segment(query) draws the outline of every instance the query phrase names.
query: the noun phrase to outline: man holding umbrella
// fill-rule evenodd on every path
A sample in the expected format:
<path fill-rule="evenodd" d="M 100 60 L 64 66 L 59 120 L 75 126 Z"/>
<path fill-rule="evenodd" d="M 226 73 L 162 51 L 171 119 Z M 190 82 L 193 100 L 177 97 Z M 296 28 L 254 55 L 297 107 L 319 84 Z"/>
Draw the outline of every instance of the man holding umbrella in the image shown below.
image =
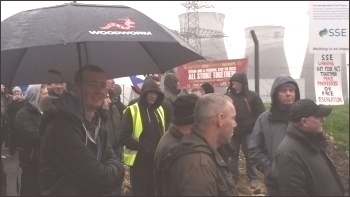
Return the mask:
<path fill-rule="evenodd" d="M 75 87 L 73 94 L 65 93 L 56 100 L 52 109 L 45 112 L 42 122 L 39 129 L 43 136 L 40 152 L 39 177 L 41 195 L 47 196 L 56 195 L 70 196 L 77 195 L 81 196 L 88 195 L 108 195 L 115 189 L 116 185 L 121 184 L 124 177 L 124 168 L 121 162 L 117 160 L 114 152 L 108 142 L 106 130 L 101 125 L 101 119 L 96 111 L 103 103 L 107 93 L 106 83 L 107 77 L 105 73 L 100 67 L 93 65 L 86 65 L 77 72 L 74 79 Z"/>

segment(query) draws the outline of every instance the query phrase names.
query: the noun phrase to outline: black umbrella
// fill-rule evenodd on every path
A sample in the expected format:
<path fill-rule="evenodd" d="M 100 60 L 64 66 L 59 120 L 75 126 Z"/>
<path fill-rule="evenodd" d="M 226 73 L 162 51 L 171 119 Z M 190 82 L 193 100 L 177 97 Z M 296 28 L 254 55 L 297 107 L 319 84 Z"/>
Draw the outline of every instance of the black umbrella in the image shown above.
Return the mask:
<path fill-rule="evenodd" d="M 1 22 L 1 83 L 8 85 L 18 85 L 56 82 L 60 78 L 54 73 L 61 73 L 65 82 L 73 82 L 74 74 L 82 64 L 95 64 L 101 66 L 109 76 L 114 78 L 140 74 L 163 73 L 180 65 L 197 60 L 205 59 L 198 54 L 187 44 L 179 39 L 175 33 L 154 21 L 144 14 L 132 8 L 123 6 L 97 5 L 74 3 L 68 3 L 62 5 L 25 11 L 14 15 Z"/>

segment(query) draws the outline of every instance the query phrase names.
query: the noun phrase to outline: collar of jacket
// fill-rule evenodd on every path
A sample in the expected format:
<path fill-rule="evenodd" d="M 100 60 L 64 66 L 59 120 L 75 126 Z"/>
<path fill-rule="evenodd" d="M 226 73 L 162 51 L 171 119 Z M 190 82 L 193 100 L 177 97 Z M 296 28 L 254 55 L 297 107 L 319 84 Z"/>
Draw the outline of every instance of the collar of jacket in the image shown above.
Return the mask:
<path fill-rule="evenodd" d="M 287 135 L 288 135 L 298 140 L 300 140 L 305 144 L 315 151 L 319 152 L 321 150 L 326 150 L 326 149 L 328 145 L 327 141 L 325 137 L 322 133 L 318 134 L 311 133 L 307 133 L 298 128 L 296 124 L 292 122 L 290 122 L 287 128 Z"/>
<path fill-rule="evenodd" d="M 223 158 L 218 152 L 217 150 L 212 149 L 209 145 L 209 144 L 205 138 L 201 136 L 199 132 L 200 132 L 200 128 L 198 126 L 194 125 L 192 128 L 192 130 L 191 134 L 192 134 L 197 137 L 198 140 L 197 140 L 196 144 L 207 147 L 207 150 L 209 150 L 211 155 L 214 156 L 215 159 L 214 159 L 217 164 L 217 165 L 225 167 L 229 167 L 228 166 L 225 162 Z"/>
<path fill-rule="evenodd" d="M 27 102 L 26 103 L 26 104 L 28 108 L 29 111 L 32 111 L 38 113 L 43 114 L 38 108 L 34 107 L 31 103 Z"/>
<path fill-rule="evenodd" d="M 278 108 L 270 108 L 268 118 L 269 120 L 284 121 L 289 121 L 289 110 L 282 110 Z"/>
<path fill-rule="evenodd" d="M 168 133 L 169 131 L 171 135 L 175 138 L 181 140 L 181 138 L 185 135 L 181 133 L 176 126 L 177 125 L 175 125 L 172 123 L 171 123 L 168 129 Z"/>

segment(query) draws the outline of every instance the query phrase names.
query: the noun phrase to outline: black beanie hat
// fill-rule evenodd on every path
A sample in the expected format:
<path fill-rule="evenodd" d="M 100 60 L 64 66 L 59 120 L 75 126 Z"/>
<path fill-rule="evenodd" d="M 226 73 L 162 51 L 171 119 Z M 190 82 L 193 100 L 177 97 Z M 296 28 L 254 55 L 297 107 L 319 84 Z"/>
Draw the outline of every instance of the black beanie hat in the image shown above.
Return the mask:
<path fill-rule="evenodd" d="M 175 99 L 174 104 L 174 116 L 173 123 L 176 125 L 184 125 L 193 124 L 194 122 L 194 109 L 197 102 L 199 98 L 197 95 L 193 94 L 186 94 L 184 95 L 180 95 Z"/>

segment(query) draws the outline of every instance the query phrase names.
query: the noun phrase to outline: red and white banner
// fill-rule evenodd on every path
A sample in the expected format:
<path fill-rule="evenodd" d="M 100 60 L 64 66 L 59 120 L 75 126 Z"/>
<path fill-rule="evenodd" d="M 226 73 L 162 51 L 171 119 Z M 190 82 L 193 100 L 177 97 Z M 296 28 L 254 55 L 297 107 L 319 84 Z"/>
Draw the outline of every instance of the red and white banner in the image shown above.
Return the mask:
<path fill-rule="evenodd" d="M 342 92 L 341 73 L 341 54 L 314 54 L 314 70 L 315 88 L 316 102 L 317 104 L 334 105 L 340 105 L 344 104 L 343 96 Z"/>
<path fill-rule="evenodd" d="M 197 61 L 193 62 L 177 67 L 177 74 L 179 78 L 180 88 L 183 89 L 197 87 L 206 82 L 207 82 L 216 87 L 228 87 L 230 77 L 237 72 L 240 73 L 247 73 L 248 58 L 244 58 L 242 59 L 225 60 L 205 61 Z"/>

